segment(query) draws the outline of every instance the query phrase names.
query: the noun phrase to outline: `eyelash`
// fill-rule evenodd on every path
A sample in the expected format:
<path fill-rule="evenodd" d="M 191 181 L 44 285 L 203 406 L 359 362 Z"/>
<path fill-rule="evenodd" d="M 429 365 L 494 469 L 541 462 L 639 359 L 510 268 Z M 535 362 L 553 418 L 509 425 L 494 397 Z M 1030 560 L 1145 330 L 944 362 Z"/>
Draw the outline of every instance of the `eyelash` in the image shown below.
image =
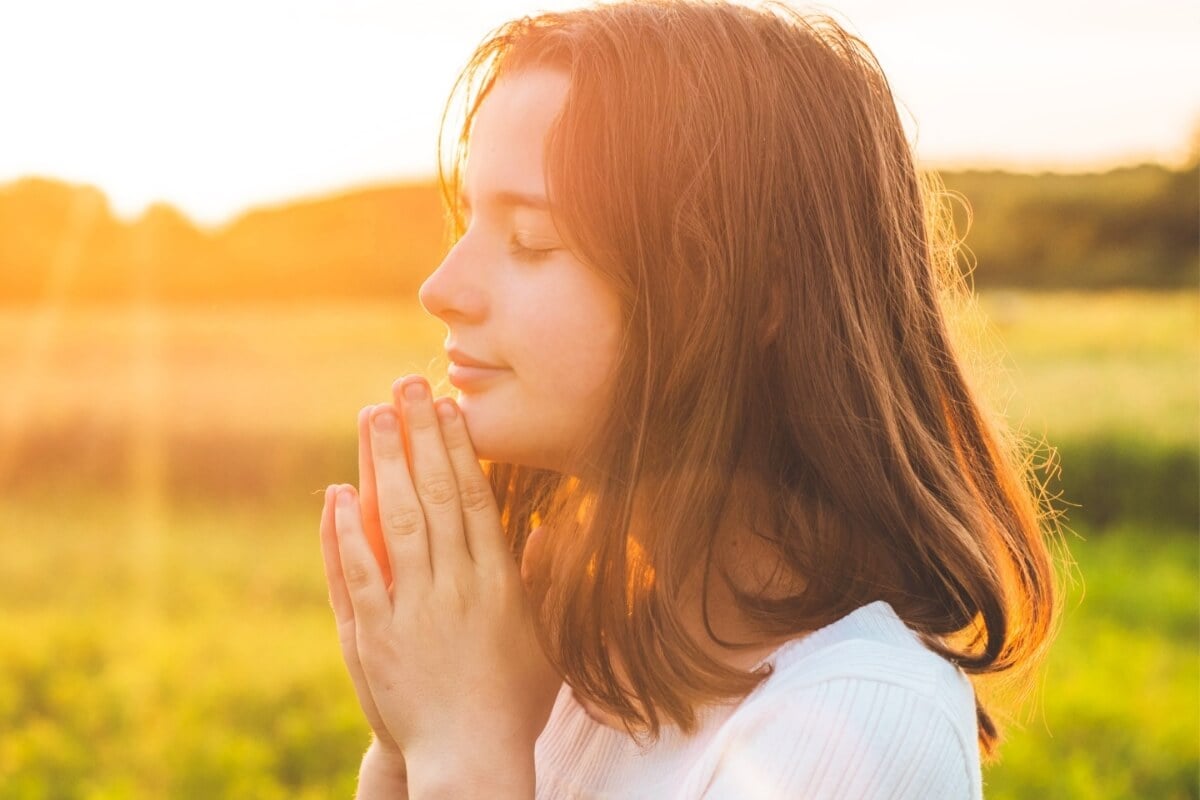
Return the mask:
<path fill-rule="evenodd" d="M 530 248 L 521 244 L 515 236 L 510 239 L 509 247 L 510 252 L 513 256 L 521 260 L 529 262 L 539 262 L 544 260 L 550 256 L 557 248 L 540 249 Z"/>

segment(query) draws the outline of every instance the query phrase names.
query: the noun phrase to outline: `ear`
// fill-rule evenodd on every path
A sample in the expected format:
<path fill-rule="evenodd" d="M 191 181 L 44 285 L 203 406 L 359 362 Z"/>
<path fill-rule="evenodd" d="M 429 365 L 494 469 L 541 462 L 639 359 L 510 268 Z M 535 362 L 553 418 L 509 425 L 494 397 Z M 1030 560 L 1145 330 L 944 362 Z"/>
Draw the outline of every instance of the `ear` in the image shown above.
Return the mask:
<path fill-rule="evenodd" d="M 544 552 L 544 540 L 545 530 L 544 526 L 539 525 L 528 534 L 523 551 L 520 570 L 522 581 L 528 591 L 532 588 L 532 583 L 537 573 L 537 566 Z"/>

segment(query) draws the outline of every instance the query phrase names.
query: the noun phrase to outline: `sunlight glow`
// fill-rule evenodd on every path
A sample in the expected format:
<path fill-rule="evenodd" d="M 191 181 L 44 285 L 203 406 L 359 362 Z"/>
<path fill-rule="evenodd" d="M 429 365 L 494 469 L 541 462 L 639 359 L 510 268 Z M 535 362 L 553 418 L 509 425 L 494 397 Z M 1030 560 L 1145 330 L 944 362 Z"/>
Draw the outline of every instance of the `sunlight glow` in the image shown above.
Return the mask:
<path fill-rule="evenodd" d="M 168 200 L 201 222 L 217 224 L 246 207 L 361 185 L 432 174 L 437 125 L 447 93 L 472 47 L 495 25 L 520 13 L 577 6 L 576 0 L 450 0 L 436 4 L 322 0 L 164 4 L 141 0 L 95 3 L 49 0 L 0 6 L 0 72 L 22 79 L 0 82 L 0 104 L 8 121 L 0 133 L 0 182 L 35 173 L 97 185 L 109 195 L 117 212 L 130 219 L 156 199 Z M 1185 75 L 1200 74 L 1200 4 L 1125 0 L 1095 4 L 1017 0 L 998 7 L 927 0 L 898 4 L 881 0 L 833 0 L 805 7 L 830 11 L 869 43 L 888 74 L 922 158 L 933 165 L 1088 168 L 1144 159 L 1179 161 L 1200 115 L 1200 102 Z"/>
<path fill-rule="evenodd" d="M 103 198 L 97 193 L 76 193 L 72 199 L 63 234 L 57 241 L 57 246 L 46 277 L 44 300 L 35 308 L 16 362 L 5 370 L 3 391 L 0 395 L 0 486 L 4 485 L 11 470 L 17 468 L 15 457 L 22 433 L 32 428 L 33 417 L 38 411 L 32 406 L 36 390 L 52 367 L 48 366 L 47 355 L 61 324 L 68 294 L 80 263 L 81 250 L 87 232 L 103 209 Z"/>
<path fill-rule="evenodd" d="M 147 230 L 139 238 L 136 257 L 139 282 L 139 301 L 131 308 L 135 352 L 131 354 L 133 369 L 130 392 L 132 430 L 128 439 L 132 452 L 131 472 L 129 478 L 129 549 L 135 554 L 134 563 L 138 565 L 139 610 L 144 624 L 152 624 L 162 613 L 166 577 L 164 569 L 164 546 L 168 521 L 166 416 L 169 410 L 166 400 L 166 373 L 163 350 L 166 310 L 156 302 L 154 281 L 156 276 L 155 243 Z"/>

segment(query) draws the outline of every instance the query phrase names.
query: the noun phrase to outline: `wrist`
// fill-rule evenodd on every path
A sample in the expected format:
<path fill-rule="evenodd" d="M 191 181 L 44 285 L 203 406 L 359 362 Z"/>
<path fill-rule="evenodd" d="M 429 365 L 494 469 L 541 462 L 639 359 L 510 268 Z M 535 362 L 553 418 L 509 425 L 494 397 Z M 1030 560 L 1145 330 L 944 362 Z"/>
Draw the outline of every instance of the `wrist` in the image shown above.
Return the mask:
<path fill-rule="evenodd" d="M 526 800 L 535 796 L 534 747 L 529 746 L 516 748 L 493 748 L 481 747 L 466 751 L 458 749 L 411 754 L 407 761 L 407 782 L 411 798 L 425 800 L 488 798 L 518 798 Z"/>
<path fill-rule="evenodd" d="M 407 766 L 403 755 L 398 749 L 384 745 L 378 739 L 373 739 L 362 759 L 358 780 L 357 800 L 373 800 L 373 798 L 407 799 L 409 795 L 407 789 Z"/>
<path fill-rule="evenodd" d="M 392 778 L 405 779 L 407 771 L 406 761 L 402 752 L 393 745 L 386 744 L 377 737 L 373 737 L 364 757 L 363 764 L 370 763 L 373 769 Z"/>

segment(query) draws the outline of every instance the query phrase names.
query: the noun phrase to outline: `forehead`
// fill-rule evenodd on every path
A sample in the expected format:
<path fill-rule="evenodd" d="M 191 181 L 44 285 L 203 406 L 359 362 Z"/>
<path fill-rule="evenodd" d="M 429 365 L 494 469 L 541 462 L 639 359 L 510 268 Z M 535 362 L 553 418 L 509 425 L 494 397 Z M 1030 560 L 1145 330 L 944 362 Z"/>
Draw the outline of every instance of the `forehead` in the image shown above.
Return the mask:
<path fill-rule="evenodd" d="M 471 206 L 521 195 L 536 197 L 545 195 L 544 156 L 546 135 L 563 107 L 569 85 L 568 76 L 560 70 L 532 69 L 501 76 L 483 100 L 476 114 L 471 132 L 464 179 L 464 198 Z"/>

